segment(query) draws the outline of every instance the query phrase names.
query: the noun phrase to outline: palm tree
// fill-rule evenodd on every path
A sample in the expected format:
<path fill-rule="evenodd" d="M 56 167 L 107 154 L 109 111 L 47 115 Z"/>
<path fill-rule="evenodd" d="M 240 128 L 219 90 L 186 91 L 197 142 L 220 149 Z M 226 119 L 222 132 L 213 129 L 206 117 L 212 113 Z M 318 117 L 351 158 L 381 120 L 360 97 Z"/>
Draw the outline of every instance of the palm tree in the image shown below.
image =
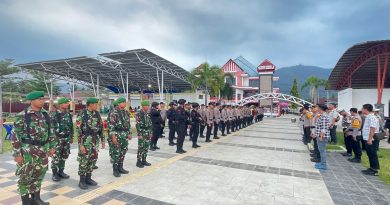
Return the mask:
<path fill-rule="evenodd" d="M 321 87 L 326 87 L 328 83 L 327 84 L 327 80 L 321 79 L 317 78 L 319 77 L 312 76 L 310 77 L 308 77 L 301 87 L 301 90 L 306 89 L 304 88 L 310 87 L 310 91 L 311 101 L 315 104 L 319 103 L 318 102 L 319 95 L 318 90 Z"/>
<path fill-rule="evenodd" d="M 222 69 L 218 66 L 217 65 L 211 66 L 207 63 L 203 63 L 192 71 L 189 76 L 189 79 L 192 84 L 192 89 L 195 90 L 199 88 L 204 88 L 205 90 L 205 102 L 207 105 L 207 98 L 209 94 L 213 96 L 217 96 L 220 92 L 221 90 L 224 86 L 224 75 Z"/>

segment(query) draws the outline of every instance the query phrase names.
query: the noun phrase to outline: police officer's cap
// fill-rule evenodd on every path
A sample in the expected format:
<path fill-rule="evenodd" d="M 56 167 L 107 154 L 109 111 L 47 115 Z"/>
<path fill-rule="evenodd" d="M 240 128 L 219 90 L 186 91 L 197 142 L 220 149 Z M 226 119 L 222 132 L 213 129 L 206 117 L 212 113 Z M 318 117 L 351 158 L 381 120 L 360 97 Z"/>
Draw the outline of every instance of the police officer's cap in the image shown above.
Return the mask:
<path fill-rule="evenodd" d="M 209 106 L 214 104 L 211 102 L 208 103 Z"/>
<path fill-rule="evenodd" d="M 170 102 L 169 105 L 170 106 L 176 105 L 176 103 L 174 102 Z"/>
<path fill-rule="evenodd" d="M 33 91 L 31 92 L 26 95 L 26 100 L 33 100 L 40 99 L 38 98 L 44 97 L 44 92 L 42 91 Z"/>
<path fill-rule="evenodd" d="M 221 104 L 219 103 L 215 103 L 215 106 L 219 106 Z"/>
<path fill-rule="evenodd" d="M 205 104 L 201 104 L 201 106 L 205 106 Z"/>
<path fill-rule="evenodd" d="M 155 108 L 160 104 L 157 102 L 152 102 L 151 106 L 154 108 Z"/>
<path fill-rule="evenodd" d="M 192 103 L 192 107 L 194 108 L 199 107 L 199 104 L 197 103 Z"/>
<path fill-rule="evenodd" d="M 187 102 L 186 101 L 185 99 L 179 99 L 178 104 L 183 105 Z"/>

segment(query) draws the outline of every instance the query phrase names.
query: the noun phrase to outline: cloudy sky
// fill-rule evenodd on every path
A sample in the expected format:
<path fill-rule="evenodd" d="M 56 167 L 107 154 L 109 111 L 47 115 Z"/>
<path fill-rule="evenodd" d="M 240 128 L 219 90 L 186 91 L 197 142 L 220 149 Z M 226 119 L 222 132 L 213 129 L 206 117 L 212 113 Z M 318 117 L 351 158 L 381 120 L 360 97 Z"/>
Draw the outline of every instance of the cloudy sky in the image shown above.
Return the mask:
<path fill-rule="evenodd" d="M 241 55 L 257 65 L 267 57 L 279 67 L 290 66 L 298 64 L 313 65 L 330 68 L 334 67 L 338 59 L 346 49 L 356 43 L 364 41 L 390 38 L 390 0 L 328 0 L 324 1 L 306 0 L 162 0 L 112 0 L 108 1 L 98 0 L 83 1 L 75 0 L 1 0 L 0 5 L 0 59 L 9 58 L 14 59 L 18 63 L 81 56 L 95 56 L 100 53 L 141 48 L 145 48 L 187 69 L 191 69 L 206 60 L 212 64 L 222 65 L 229 59 Z"/>

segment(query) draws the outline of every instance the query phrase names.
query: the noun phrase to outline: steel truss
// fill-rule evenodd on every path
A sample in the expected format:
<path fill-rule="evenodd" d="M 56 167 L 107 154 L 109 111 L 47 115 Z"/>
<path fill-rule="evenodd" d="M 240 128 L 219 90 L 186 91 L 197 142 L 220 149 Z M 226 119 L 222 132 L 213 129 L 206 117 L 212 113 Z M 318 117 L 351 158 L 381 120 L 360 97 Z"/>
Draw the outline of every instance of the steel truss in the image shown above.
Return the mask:
<path fill-rule="evenodd" d="M 260 100 L 265 99 L 277 99 L 282 101 L 286 101 L 297 104 L 298 105 L 303 106 L 306 104 L 312 105 L 313 104 L 307 101 L 290 95 L 279 93 L 262 93 L 260 94 L 252 95 L 252 96 L 245 98 L 237 102 L 238 105 L 245 105 L 249 103 L 258 103 Z"/>

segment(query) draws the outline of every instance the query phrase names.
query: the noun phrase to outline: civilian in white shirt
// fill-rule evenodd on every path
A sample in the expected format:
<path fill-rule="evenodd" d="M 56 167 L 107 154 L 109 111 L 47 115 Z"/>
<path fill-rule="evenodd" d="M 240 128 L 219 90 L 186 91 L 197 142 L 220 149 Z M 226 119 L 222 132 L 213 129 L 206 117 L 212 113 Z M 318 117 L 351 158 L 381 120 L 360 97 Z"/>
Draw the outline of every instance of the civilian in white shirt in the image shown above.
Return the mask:
<path fill-rule="evenodd" d="M 379 133 L 379 123 L 378 118 L 374 115 L 373 110 L 373 106 L 370 104 L 365 104 L 362 109 L 362 113 L 366 116 L 364 124 L 362 130 L 362 135 L 366 145 L 366 152 L 369 159 L 370 168 L 367 169 L 362 171 L 364 174 L 377 176 L 378 175 L 378 171 L 380 168 L 377 152 L 377 146 L 379 142 L 379 139 L 377 134 Z"/>
<path fill-rule="evenodd" d="M 330 140 L 333 144 L 337 144 L 337 135 L 336 131 L 337 127 L 336 123 L 340 120 L 340 118 L 339 114 L 336 109 L 337 105 L 336 103 L 331 103 L 328 105 L 330 124 Z"/>

